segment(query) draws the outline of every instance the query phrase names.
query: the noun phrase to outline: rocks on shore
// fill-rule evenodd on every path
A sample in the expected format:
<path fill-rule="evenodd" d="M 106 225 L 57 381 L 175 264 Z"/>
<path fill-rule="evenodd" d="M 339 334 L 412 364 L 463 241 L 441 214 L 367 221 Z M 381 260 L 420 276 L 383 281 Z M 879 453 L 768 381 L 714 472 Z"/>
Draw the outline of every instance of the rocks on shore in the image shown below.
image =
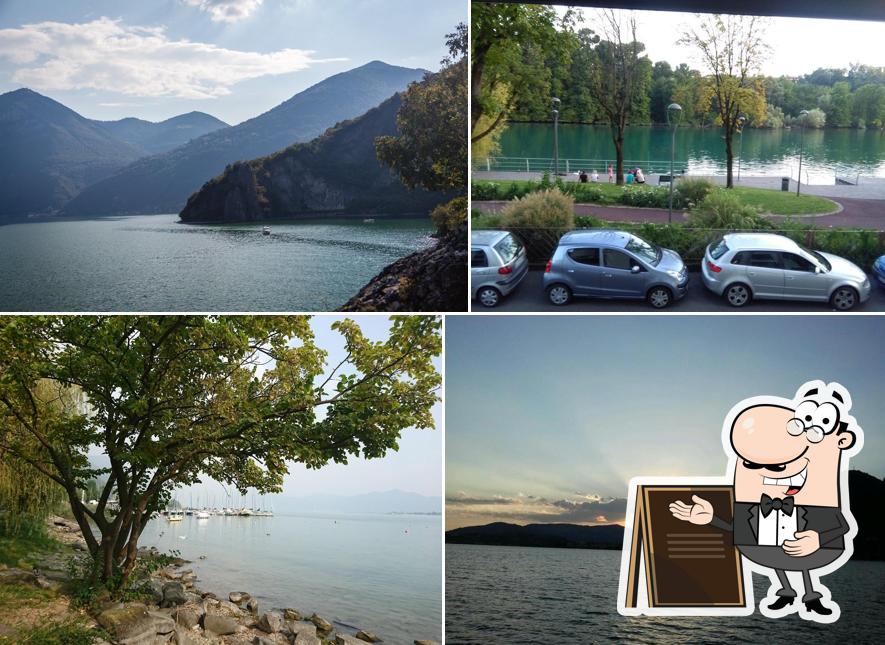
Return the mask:
<path fill-rule="evenodd" d="M 316 627 L 320 632 L 331 632 L 333 627 L 330 622 L 314 613 L 309 619 Z"/>
<path fill-rule="evenodd" d="M 372 643 L 379 642 L 381 639 L 377 637 L 374 633 L 363 630 L 359 630 L 356 634 L 356 638 L 364 641 Z"/>

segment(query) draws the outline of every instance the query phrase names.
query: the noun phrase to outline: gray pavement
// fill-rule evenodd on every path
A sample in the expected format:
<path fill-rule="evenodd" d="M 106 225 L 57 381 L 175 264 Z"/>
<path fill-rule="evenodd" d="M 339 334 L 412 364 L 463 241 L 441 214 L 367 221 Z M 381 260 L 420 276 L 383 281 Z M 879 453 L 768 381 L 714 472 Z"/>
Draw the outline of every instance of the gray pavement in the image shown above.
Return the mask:
<path fill-rule="evenodd" d="M 531 270 L 513 294 L 503 299 L 500 305 L 492 309 L 485 308 L 474 300 L 471 307 L 473 312 L 588 312 L 599 313 L 612 312 L 657 313 L 661 310 L 652 309 L 645 301 L 576 298 L 569 304 L 560 308 L 550 304 L 543 290 L 543 270 Z M 730 313 L 805 312 L 824 313 L 834 311 L 827 303 L 809 303 L 772 300 L 756 300 L 743 308 L 737 309 L 730 306 L 721 298 L 716 296 L 704 286 L 699 273 L 691 272 L 686 296 L 663 311 L 678 313 L 709 312 L 725 312 Z M 861 313 L 885 311 L 885 289 L 876 283 L 872 275 L 873 291 L 870 300 L 851 311 Z"/>
<path fill-rule="evenodd" d="M 885 178 L 862 177 L 857 185 L 827 185 L 803 184 L 800 192 L 827 197 L 856 199 L 885 200 Z M 472 170 L 471 177 L 475 180 L 540 180 L 543 174 L 539 172 L 513 172 Z M 775 177 L 742 175 L 740 182 L 734 185 L 781 190 L 781 177 Z M 724 186 L 727 178 L 722 175 L 691 175 L 692 178 L 704 178 Z M 647 175 L 647 185 L 658 186 L 659 174 Z M 574 173 L 562 176 L 564 181 L 578 181 L 578 176 Z M 791 191 L 796 192 L 796 180 L 790 180 Z M 600 175 L 601 184 L 607 180 L 607 176 Z"/>

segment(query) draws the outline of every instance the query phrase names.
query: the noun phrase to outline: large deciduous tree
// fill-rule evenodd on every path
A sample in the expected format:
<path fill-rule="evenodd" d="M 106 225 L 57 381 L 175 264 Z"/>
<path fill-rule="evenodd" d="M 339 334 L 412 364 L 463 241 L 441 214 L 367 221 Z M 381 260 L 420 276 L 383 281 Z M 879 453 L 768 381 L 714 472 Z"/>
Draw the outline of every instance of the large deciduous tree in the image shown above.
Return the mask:
<path fill-rule="evenodd" d="M 717 115 L 716 121 L 723 126 L 727 161 L 727 188 L 733 187 L 733 138 L 740 126 L 739 121 L 741 116 L 746 116 L 752 121 L 764 121 L 766 113 L 765 93 L 762 81 L 757 75 L 764 59 L 770 49 L 764 40 L 765 19 L 759 17 L 711 14 L 698 16 L 697 25 L 684 31 L 679 40 L 680 44 L 695 48 L 708 74 L 705 101 L 708 106 L 712 103 Z"/>
<path fill-rule="evenodd" d="M 436 317 L 394 317 L 386 341 L 370 341 L 352 319 L 331 324 L 344 339 L 345 355 L 336 365 L 327 365 L 327 351 L 316 344 L 308 317 L 232 316 L 112 316 L 8 317 L 0 322 L 0 449 L 62 488 L 94 561 L 93 581 L 124 585 L 136 562 L 138 540 L 149 519 L 166 506 L 175 487 L 197 483 L 205 476 L 246 491 L 279 492 L 290 461 L 318 469 L 329 462 L 346 463 L 351 455 L 374 459 L 398 448 L 400 433 L 408 427 L 431 428 L 440 379 L 431 361 L 441 351 L 440 322 Z M 104 481 L 95 507 L 81 502 L 78 490 L 97 476 Z M 57 404 L 72 388 L 82 393 L 84 404 L 74 407 Z M 107 467 L 92 464 L 87 454 L 98 447 L 107 457 Z"/>
<path fill-rule="evenodd" d="M 594 95 L 611 130 L 616 160 L 616 180 L 619 185 L 624 183 L 623 161 L 623 143 L 626 127 L 632 116 L 648 114 L 648 95 L 651 73 L 651 63 L 647 57 L 641 56 L 644 46 L 636 38 L 636 20 L 631 12 L 625 19 L 621 12 L 614 10 L 600 11 L 599 33 L 602 40 L 596 47 L 597 61 L 589 80 Z"/>

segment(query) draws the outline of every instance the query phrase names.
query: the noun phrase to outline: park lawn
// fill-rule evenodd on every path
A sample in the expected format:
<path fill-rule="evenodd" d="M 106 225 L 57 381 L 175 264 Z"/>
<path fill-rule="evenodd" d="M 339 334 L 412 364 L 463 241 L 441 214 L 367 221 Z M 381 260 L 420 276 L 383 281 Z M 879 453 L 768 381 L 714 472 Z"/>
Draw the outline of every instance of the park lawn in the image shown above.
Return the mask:
<path fill-rule="evenodd" d="M 731 188 L 739 196 L 742 202 L 760 209 L 763 213 L 775 215 L 812 215 L 833 212 L 837 207 L 835 203 L 828 199 L 812 195 L 801 195 L 797 197 L 794 192 L 787 192 L 771 189 L 744 187 Z M 647 190 L 653 188 L 668 190 L 666 185 L 659 187 L 653 184 L 622 186 L 605 182 L 581 184 L 581 186 L 590 187 L 601 193 L 601 199 L 586 202 L 578 196 L 576 203 L 588 203 L 606 206 L 622 205 L 619 198 L 625 190 Z M 538 186 L 540 182 L 529 180 L 481 180 L 476 183 L 493 184 L 505 189 L 513 184 L 527 190 L 531 186 Z"/>
<path fill-rule="evenodd" d="M 742 202 L 760 209 L 764 213 L 769 213 L 779 215 L 801 215 L 830 213 L 837 209 L 837 205 L 829 199 L 812 195 L 797 195 L 793 192 L 744 187 L 736 187 L 732 189 L 740 198 Z"/>

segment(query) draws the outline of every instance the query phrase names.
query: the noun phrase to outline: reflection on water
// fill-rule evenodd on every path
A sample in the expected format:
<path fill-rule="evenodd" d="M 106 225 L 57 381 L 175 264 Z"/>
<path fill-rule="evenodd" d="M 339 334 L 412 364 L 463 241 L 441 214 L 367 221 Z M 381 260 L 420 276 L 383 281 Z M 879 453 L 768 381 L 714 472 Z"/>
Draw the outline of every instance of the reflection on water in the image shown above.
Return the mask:
<path fill-rule="evenodd" d="M 309 615 L 314 612 L 336 623 L 372 631 L 390 643 L 409 645 L 416 639 L 440 640 L 442 628 L 441 605 L 441 517 L 435 516 L 351 515 L 277 515 L 271 518 L 214 516 L 201 521 L 190 515 L 175 523 L 159 518 L 149 523 L 139 544 L 165 551 L 178 550 L 198 576 L 198 588 L 225 596 L 232 590 L 246 591 L 259 600 L 260 610 L 291 607 Z"/>
<path fill-rule="evenodd" d="M 740 149 L 742 175 L 789 176 L 791 169 L 795 177 L 798 171 L 800 142 L 803 150 L 803 178 L 807 171 L 813 183 L 833 183 L 835 172 L 844 175 L 859 173 L 863 176 L 885 177 L 885 132 L 878 130 L 856 130 L 840 129 L 806 130 L 802 142 L 800 129 L 763 130 L 759 129 L 746 129 L 741 144 L 739 135 L 734 140 L 735 172 Z M 693 174 L 725 174 L 725 147 L 721 128 L 677 128 L 675 155 L 678 167 L 687 163 L 687 170 Z M 625 133 L 624 159 L 640 164 L 647 173 L 650 162 L 653 172 L 660 172 L 669 166 L 671 139 L 670 130 L 662 127 L 628 127 Z M 559 129 L 559 151 L 561 159 L 610 159 L 615 155 L 609 128 L 595 126 L 564 124 Z M 551 158 L 553 154 L 553 124 L 519 124 L 510 124 L 501 137 L 501 156 Z"/>
<path fill-rule="evenodd" d="M 504 644 L 519 643 L 589 643 L 619 640 L 634 643 L 778 643 L 782 642 L 869 643 L 885 641 L 885 625 L 882 620 L 885 603 L 885 562 L 851 562 L 823 580 L 842 609 L 839 622 L 827 626 L 803 620 L 796 615 L 777 620 L 766 619 L 757 612 L 751 617 L 622 617 L 617 613 L 616 600 L 621 551 L 551 549 L 448 544 L 446 550 L 446 643 Z M 756 604 L 768 591 L 769 579 L 753 576 Z"/>
<path fill-rule="evenodd" d="M 182 225 L 175 214 L 22 223 L 0 227 L 0 310 L 9 311 L 330 311 L 340 307 L 385 266 L 410 253 L 434 244 L 430 218 L 415 220 L 339 220 L 271 223 L 272 235 L 262 235 L 262 223 L 227 225 Z"/>

